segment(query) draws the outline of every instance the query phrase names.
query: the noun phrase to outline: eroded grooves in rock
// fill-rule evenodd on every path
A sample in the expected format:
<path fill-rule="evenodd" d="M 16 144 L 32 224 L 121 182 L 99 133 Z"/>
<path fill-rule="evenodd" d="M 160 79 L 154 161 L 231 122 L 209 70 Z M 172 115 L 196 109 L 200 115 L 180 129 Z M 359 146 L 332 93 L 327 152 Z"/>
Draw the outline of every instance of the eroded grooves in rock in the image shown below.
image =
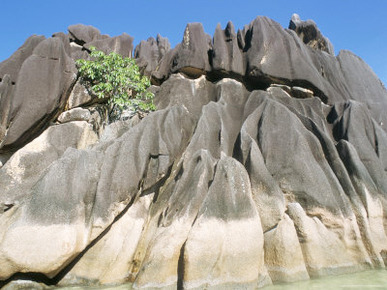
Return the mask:
<path fill-rule="evenodd" d="M 224 29 L 218 25 L 211 39 L 200 23 L 187 24 L 181 43 L 171 49 L 168 39 L 159 36 L 140 42 L 133 54 L 133 38 L 127 34 L 113 37 L 103 34 L 96 28 L 80 24 L 70 26 L 67 33 L 55 33 L 52 38 L 33 36 L 9 59 L 0 64 L 0 284 L 12 287 L 21 279 L 29 281 L 31 287 L 59 286 L 116 285 L 127 283 L 136 288 L 185 289 L 254 289 L 273 283 L 289 282 L 374 268 L 385 268 L 387 260 L 387 139 L 386 128 L 387 92 L 375 74 L 360 58 L 345 50 L 335 57 L 332 46 L 313 21 L 302 21 L 294 14 L 287 30 L 271 19 L 260 17 L 236 32 L 230 21 Z M 120 120 L 109 124 L 106 100 L 99 100 L 76 76 L 75 59 L 88 58 L 91 45 L 108 53 L 113 51 L 128 56 L 134 56 L 143 73 L 151 77 L 158 110 L 143 117 L 129 113 Z"/>
<path fill-rule="evenodd" d="M 75 80 L 75 67 L 74 62 L 66 53 L 62 41 L 58 38 L 49 38 L 39 43 L 34 49 L 32 53 L 23 63 L 18 74 L 18 79 L 11 97 L 11 103 L 9 107 L 9 112 L 3 111 L 7 116 L 2 125 L 1 131 L 5 132 L 0 143 L 0 150 L 5 151 L 14 147 L 17 148 L 34 138 L 37 134 L 41 133 L 63 108 L 71 88 Z"/>

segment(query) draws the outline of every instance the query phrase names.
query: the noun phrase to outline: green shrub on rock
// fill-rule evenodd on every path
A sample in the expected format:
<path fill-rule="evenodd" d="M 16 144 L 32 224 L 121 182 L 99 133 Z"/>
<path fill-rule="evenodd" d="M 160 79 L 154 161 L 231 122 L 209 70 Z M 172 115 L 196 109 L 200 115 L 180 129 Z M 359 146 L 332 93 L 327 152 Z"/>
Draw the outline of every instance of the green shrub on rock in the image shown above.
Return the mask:
<path fill-rule="evenodd" d="M 148 90 L 151 84 L 149 78 L 141 75 L 139 68 L 134 59 L 122 56 L 113 52 L 107 55 L 103 52 L 98 50 L 94 47 L 90 47 L 90 52 L 91 60 L 80 59 L 75 62 L 82 80 L 92 91 L 99 98 L 107 99 L 111 106 L 110 111 L 122 110 L 128 108 L 136 113 L 140 111 L 145 112 L 154 111 L 155 107 L 153 102 L 154 94 Z"/>

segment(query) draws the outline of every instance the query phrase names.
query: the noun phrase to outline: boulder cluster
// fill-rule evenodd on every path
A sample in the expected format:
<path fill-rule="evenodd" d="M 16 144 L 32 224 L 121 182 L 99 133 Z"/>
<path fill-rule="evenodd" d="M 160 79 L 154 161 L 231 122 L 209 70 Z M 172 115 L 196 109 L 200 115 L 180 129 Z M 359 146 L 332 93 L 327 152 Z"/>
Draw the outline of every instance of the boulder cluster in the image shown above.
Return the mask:
<path fill-rule="evenodd" d="M 294 14 L 287 30 L 267 17 L 258 17 L 237 32 L 230 21 L 224 30 L 218 25 L 212 37 L 205 33 L 200 23 L 188 23 L 181 43 L 172 49 L 168 40 L 160 35 L 142 42 L 133 50 L 133 38 L 126 34 L 115 37 L 103 35 L 96 28 L 79 24 L 70 26 L 67 33 L 56 33 L 50 38 L 32 36 L 8 59 L 0 63 L 0 286 L 11 289 L 23 286 L 40 289 L 50 286 L 93 286 L 130 283 L 134 288 L 191 289 L 253 289 L 274 283 L 289 282 L 324 276 L 385 267 L 387 262 L 387 114 L 387 90 L 366 63 L 349 51 L 342 51 L 335 57 L 332 45 L 311 20 L 303 21 Z M 143 73 L 151 77 L 157 110 L 147 115 L 109 122 L 106 101 L 98 99 L 79 80 L 75 60 L 88 57 L 91 45 L 107 53 L 112 51 L 135 58 Z"/>

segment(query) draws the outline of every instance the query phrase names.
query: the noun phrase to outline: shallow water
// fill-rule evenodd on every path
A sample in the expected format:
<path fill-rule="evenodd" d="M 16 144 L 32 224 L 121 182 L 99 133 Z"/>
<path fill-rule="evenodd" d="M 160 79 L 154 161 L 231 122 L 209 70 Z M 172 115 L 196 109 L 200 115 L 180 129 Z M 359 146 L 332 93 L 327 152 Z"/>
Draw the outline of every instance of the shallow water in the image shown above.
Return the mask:
<path fill-rule="evenodd" d="M 387 289 L 387 270 L 374 270 L 363 272 L 336 276 L 332 276 L 316 279 L 285 284 L 281 284 L 273 285 L 262 288 L 264 290 L 302 290 L 317 289 L 339 290 L 343 289 L 344 290 L 355 289 L 360 290 L 364 289 L 368 290 L 375 289 L 381 290 L 382 289 Z"/>
<path fill-rule="evenodd" d="M 265 290 L 320 290 L 349 290 L 353 289 L 360 290 L 364 289 L 369 290 L 375 289 L 376 290 L 387 289 L 387 270 L 374 270 L 358 273 L 335 276 L 332 276 L 316 279 L 297 282 L 292 283 L 272 285 L 260 289 Z M 127 285 L 100 287 L 73 287 L 59 288 L 62 289 L 76 290 L 81 289 L 102 289 L 106 290 L 131 289 L 131 285 Z"/>

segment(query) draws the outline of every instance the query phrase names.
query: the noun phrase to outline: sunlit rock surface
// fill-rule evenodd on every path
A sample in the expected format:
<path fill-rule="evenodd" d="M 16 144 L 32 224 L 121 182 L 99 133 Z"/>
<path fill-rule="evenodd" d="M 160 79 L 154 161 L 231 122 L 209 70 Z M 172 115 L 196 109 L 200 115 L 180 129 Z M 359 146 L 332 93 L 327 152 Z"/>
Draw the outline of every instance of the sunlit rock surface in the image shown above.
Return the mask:
<path fill-rule="evenodd" d="M 27 287 L 105 285 L 130 283 L 136 288 L 193 289 L 254 289 L 265 285 L 385 267 L 387 260 L 387 138 L 386 129 L 387 91 L 374 72 L 359 58 L 347 50 L 334 57 L 332 46 L 313 21 L 301 21 L 298 15 L 293 15 L 288 30 L 266 17 L 258 17 L 237 32 L 230 21 L 224 30 L 218 25 L 212 39 L 199 23 L 188 24 L 180 44 L 171 49 L 168 40 L 159 35 L 141 42 L 133 52 L 133 40 L 127 33 L 117 37 L 103 36 L 97 28 L 80 24 L 70 26 L 67 33 L 57 33 L 51 38 L 33 36 L 9 59 L 0 64 L 0 286 L 17 287 L 21 279 Z M 143 72 L 151 77 L 158 110 L 145 116 L 131 115 L 112 123 L 108 122 L 106 100 L 97 100 L 76 77 L 75 59 L 87 58 L 91 45 L 102 50 L 135 57 Z"/>

